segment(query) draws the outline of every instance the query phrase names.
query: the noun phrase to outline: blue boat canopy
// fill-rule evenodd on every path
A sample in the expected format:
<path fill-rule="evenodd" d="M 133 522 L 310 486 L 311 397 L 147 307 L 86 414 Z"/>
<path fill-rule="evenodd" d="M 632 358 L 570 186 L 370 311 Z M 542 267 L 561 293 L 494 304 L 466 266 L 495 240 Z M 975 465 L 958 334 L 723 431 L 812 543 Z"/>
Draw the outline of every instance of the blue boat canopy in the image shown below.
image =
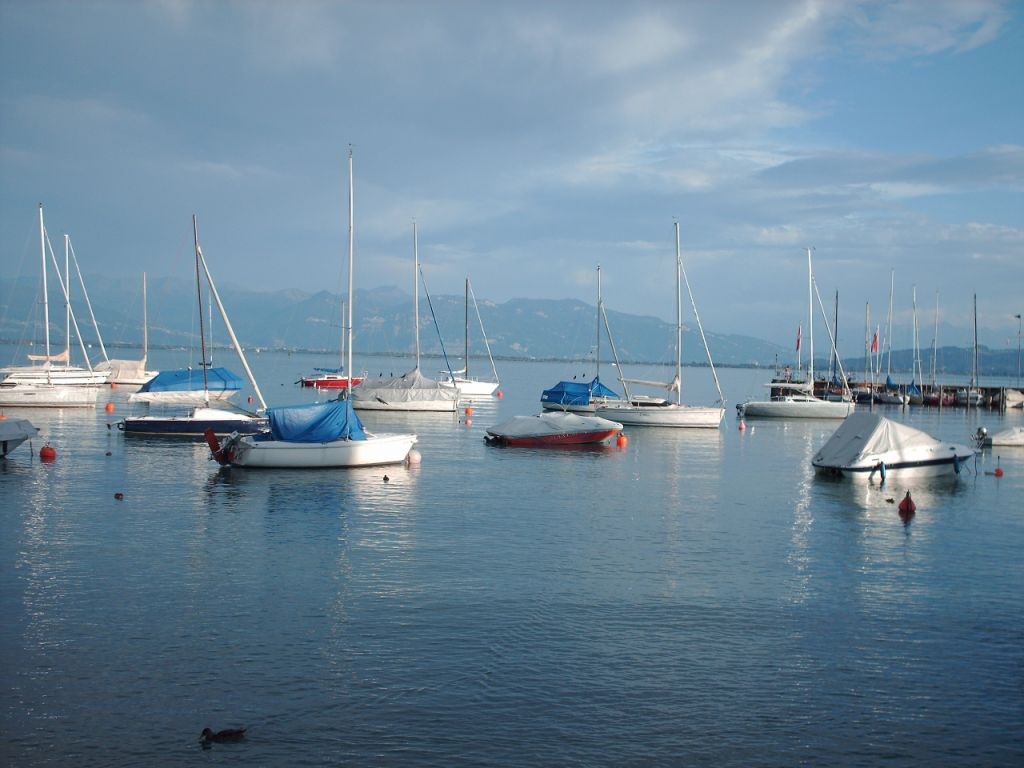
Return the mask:
<path fill-rule="evenodd" d="M 541 402 L 545 402 L 568 406 L 577 406 L 588 405 L 592 397 L 619 398 L 618 394 L 600 382 L 599 377 L 595 377 L 591 382 L 561 381 L 553 387 L 542 391 Z"/>
<path fill-rule="evenodd" d="M 313 443 L 331 442 L 339 439 L 366 440 L 366 434 L 362 424 L 353 408 L 349 399 L 294 406 L 275 407 L 267 409 L 272 439 L 286 442 Z"/>
<path fill-rule="evenodd" d="M 202 392 L 204 388 L 203 370 L 199 367 L 166 371 L 162 371 L 140 388 L 138 392 L 182 392 L 195 391 Z M 207 391 L 236 391 L 241 389 L 243 384 L 242 379 L 228 369 L 220 367 L 206 369 Z"/>

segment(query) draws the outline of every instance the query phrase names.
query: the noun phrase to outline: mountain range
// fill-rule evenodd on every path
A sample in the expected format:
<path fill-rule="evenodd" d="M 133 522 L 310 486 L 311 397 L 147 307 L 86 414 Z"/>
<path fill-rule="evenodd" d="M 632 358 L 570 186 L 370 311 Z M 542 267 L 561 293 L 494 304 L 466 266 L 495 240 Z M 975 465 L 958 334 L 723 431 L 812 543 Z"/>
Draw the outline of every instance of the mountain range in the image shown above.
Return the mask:
<path fill-rule="evenodd" d="M 492 355 L 497 358 L 592 360 L 598 344 L 597 307 L 578 300 L 514 299 L 501 303 L 478 299 L 480 321 L 471 305 L 469 315 L 470 354 L 475 358 L 486 357 L 480 326 L 482 320 Z M 342 296 L 325 290 L 314 293 L 286 290 L 255 292 L 224 285 L 218 288 L 238 338 L 244 347 L 320 351 L 336 354 L 340 349 Z M 402 355 L 414 351 L 413 296 L 390 286 L 356 291 L 354 329 L 356 353 Z M 153 348 L 189 346 L 198 336 L 195 283 L 178 278 L 164 277 L 149 281 L 147 305 L 149 343 Z M 90 303 L 107 347 L 141 345 L 143 336 L 142 283 L 87 275 Z M 620 362 L 673 363 L 675 326 L 653 316 L 632 315 L 606 310 Z M 463 295 L 439 295 L 420 299 L 420 343 L 424 356 L 448 355 L 453 361 L 462 358 L 465 346 L 466 307 Z M 0 340 L 11 344 L 42 339 L 42 315 L 39 282 L 28 278 L 0 278 Z M 715 365 L 770 367 L 795 364 L 796 350 L 751 336 L 705 332 Z M 1016 375 L 1018 362 L 1017 350 L 978 349 L 984 375 Z M 970 373 L 973 361 L 972 349 L 945 347 L 936 350 L 937 370 L 949 373 Z M 707 357 L 698 328 L 684 326 L 683 359 L 686 365 L 706 365 Z M 72 288 L 72 303 L 83 339 L 95 344 L 96 336 L 85 301 L 77 298 Z M 55 302 L 52 289 L 50 301 L 51 340 L 63 339 L 64 316 L 63 301 Z M 205 307 L 205 317 L 218 347 L 230 343 L 218 314 Z M 891 370 L 911 371 L 913 356 L 911 350 L 892 350 Z M 847 373 L 857 377 L 865 367 L 863 357 L 843 360 Z M 612 353 L 602 328 L 600 350 L 602 359 L 612 360 Z M 920 351 L 921 365 L 926 374 L 931 368 L 931 348 Z M 815 367 L 824 371 L 829 363 L 818 344 Z"/>

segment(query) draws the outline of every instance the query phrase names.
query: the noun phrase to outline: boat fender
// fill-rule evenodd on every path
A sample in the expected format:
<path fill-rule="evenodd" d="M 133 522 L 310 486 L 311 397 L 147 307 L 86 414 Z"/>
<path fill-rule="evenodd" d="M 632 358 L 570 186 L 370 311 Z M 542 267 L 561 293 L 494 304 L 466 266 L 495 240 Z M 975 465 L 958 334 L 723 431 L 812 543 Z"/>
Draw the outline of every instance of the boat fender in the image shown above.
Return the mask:
<path fill-rule="evenodd" d="M 960 475 L 961 467 L 959 458 L 954 452 L 953 462 L 953 466 L 955 474 Z"/>
<path fill-rule="evenodd" d="M 876 468 L 879 473 L 880 477 L 880 482 L 884 484 L 886 477 L 886 467 L 884 462 L 880 462 Z"/>

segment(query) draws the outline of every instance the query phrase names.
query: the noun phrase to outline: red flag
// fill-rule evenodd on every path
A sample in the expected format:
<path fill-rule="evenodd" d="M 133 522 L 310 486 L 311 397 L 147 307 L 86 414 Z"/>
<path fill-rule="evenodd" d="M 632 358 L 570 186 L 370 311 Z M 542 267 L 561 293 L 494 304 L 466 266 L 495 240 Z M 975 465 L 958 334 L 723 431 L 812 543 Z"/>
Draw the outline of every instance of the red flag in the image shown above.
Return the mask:
<path fill-rule="evenodd" d="M 878 334 L 876 331 L 871 342 L 870 351 L 872 353 L 878 352 Z"/>
<path fill-rule="evenodd" d="M 798 326 L 798 332 L 796 340 L 796 351 L 800 351 L 801 342 L 802 328 L 801 326 Z"/>

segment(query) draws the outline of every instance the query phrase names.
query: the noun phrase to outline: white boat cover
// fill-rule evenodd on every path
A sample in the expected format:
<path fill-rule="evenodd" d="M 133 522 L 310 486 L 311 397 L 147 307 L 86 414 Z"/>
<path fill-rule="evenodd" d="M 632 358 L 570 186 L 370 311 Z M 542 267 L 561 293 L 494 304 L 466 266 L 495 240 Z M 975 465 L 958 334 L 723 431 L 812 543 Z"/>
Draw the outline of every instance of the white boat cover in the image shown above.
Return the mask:
<path fill-rule="evenodd" d="M 354 406 L 358 408 L 362 404 L 384 406 L 398 411 L 408 404 L 410 410 L 417 410 L 415 406 L 438 402 L 445 405 L 445 410 L 454 410 L 458 397 L 458 390 L 443 386 L 437 381 L 424 376 L 418 367 L 400 376 L 381 380 L 367 380 L 353 389 L 352 398 Z"/>
<path fill-rule="evenodd" d="M 540 414 L 531 416 L 516 416 L 486 430 L 489 434 L 507 438 L 521 438 L 578 433 L 587 433 L 613 429 L 622 430 L 622 424 L 600 417 L 562 411 L 546 411 Z"/>
<path fill-rule="evenodd" d="M 0 443 L 12 443 L 16 445 L 36 435 L 38 431 L 36 427 L 27 419 L 6 417 L 0 420 Z"/>
<path fill-rule="evenodd" d="M 1024 427 L 1017 426 L 1009 428 L 985 437 L 983 444 L 989 446 L 1024 447 Z"/>
<path fill-rule="evenodd" d="M 839 468 L 850 468 L 881 461 L 887 464 L 918 456 L 928 456 L 930 452 L 948 445 L 956 449 L 964 448 L 941 441 L 918 429 L 899 423 L 873 412 L 857 411 L 846 418 L 842 424 L 813 458 L 812 463 L 816 467 Z M 957 454 L 964 452 L 970 456 L 970 450 L 965 448 Z"/>

